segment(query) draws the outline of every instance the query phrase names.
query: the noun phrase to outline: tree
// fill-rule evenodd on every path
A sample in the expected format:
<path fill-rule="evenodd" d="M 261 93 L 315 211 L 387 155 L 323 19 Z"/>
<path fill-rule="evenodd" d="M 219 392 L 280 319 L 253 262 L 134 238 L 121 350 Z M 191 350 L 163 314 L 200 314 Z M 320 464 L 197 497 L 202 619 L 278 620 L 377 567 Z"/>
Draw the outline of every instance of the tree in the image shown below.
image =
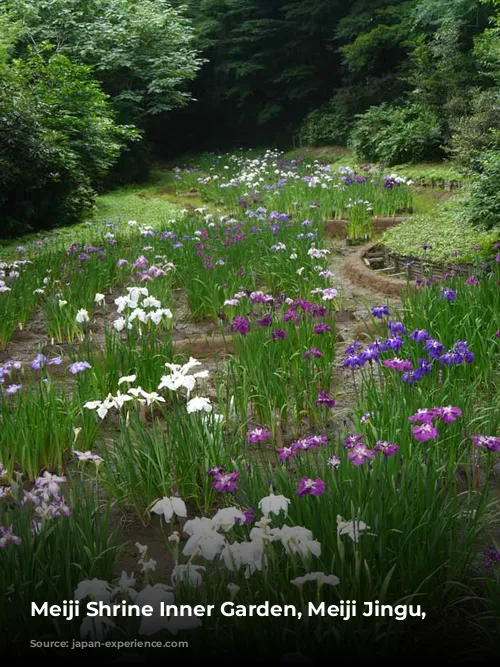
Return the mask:
<path fill-rule="evenodd" d="M 496 11 L 490 18 L 489 26 L 479 35 L 475 38 L 474 49 L 474 53 L 480 73 L 484 76 L 498 87 L 500 86 L 500 0 L 482 0 L 482 4 L 487 7 Z"/>
<path fill-rule="evenodd" d="M 46 60 L 43 54 L 32 54 L 23 60 L 0 59 L 0 209 L 2 213 L 1 236 L 15 235 L 27 231 L 74 223 L 92 208 L 96 193 L 95 188 L 116 161 L 126 142 L 137 139 L 137 131 L 116 123 L 107 97 L 92 77 L 89 67 L 74 64 L 67 58 L 59 54 L 52 55 Z"/>
<path fill-rule="evenodd" d="M 443 129 L 447 138 L 450 134 L 450 124 L 452 120 L 466 112 L 470 98 L 469 93 L 472 86 L 476 84 L 478 73 L 472 50 L 474 36 L 486 27 L 487 15 L 480 11 L 480 0 L 438 0 L 434 3 L 427 0 L 420 0 L 415 10 L 412 41 L 415 48 L 411 51 L 413 66 L 409 81 L 413 87 L 414 95 L 419 102 L 427 105 L 442 115 Z"/>
<path fill-rule="evenodd" d="M 30 46 L 40 49 L 44 45 L 51 45 L 55 53 L 64 55 L 74 62 L 91 66 L 123 119 L 142 126 L 146 117 L 162 113 L 187 104 L 191 97 L 185 83 L 194 79 L 201 64 L 193 47 L 193 31 L 182 10 L 174 8 L 165 0 L 8 0 L 12 18 L 20 23 L 22 30 L 17 50 L 18 55 L 23 55 Z"/>

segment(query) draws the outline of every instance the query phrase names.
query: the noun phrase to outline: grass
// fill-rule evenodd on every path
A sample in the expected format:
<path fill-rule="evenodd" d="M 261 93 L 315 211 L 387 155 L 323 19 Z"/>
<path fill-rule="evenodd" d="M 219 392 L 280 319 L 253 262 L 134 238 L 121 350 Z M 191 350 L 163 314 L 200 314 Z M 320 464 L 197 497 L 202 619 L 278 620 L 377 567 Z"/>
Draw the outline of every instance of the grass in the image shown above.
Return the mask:
<path fill-rule="evenodd" d="M 19 238 L 13 239 L 0 240 L 0 258 L 10 257 L 18 245 L 26 245 L 39 239 L 56 235 L 61 240 L 66 240 L 71 243 L 85 241 L 94 235 L 88 222 L 114 222 L 136 220 L 139 224 L 157 227 L 166 227 L 172 219 L 176 218 L 182 210 L 188 206 L 193 208 L 205 206 L 203 202 L 199 196 L 176 194 L 174 174 L 164 167 L 157 167 L 152 170 L 150 180 L 145 184 L 134 184 L 122 187 L 101 195 L 97 198 L 95 210 L 85 221 L 63 228 L 29 234 Z"/>
<path fill-rule="evenodd" d="M 155 227 L 165 225 L 179 213 L 180 203 L 174 203 L 167 194 L 161 194 L 157 192 L 165 180 L 156 179 L 144 186 L 134 185 L 123 187 L 98 197 L 96 211 L 92 220 L 114 222 L 118 219 L 129 220 L 135 220 L 139 223 Z"/>
<path fill-rule="evenodd" d="M 421 189 L 414 189 L 413 196 L 413 209 L 415 215 L 430 215 L 434 213 L 439 206 L 450 198 L 451 194 L 445 191 L 439 191 L 429 188 L 423 188 Z"/>
<path fill-rule="evenodd" d="M 439 181 L 444 181 L 448 182 L 455 181 L 462 183 L 467 182 L 467 177 L 462 173 L 451 163 L 447 161 L 430 163 L 405 164 L 392 167 L 393 171 L 399 174 L 402 174 L 415 181 L 436 181 L 435 186 L 440 187 Z"/>

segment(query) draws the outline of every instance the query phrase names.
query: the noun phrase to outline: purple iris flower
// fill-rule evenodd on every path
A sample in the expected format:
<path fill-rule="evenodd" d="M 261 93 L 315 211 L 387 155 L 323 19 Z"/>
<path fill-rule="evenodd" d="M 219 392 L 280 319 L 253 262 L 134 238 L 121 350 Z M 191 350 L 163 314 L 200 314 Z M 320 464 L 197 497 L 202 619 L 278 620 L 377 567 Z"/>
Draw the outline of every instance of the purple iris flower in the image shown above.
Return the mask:
<path fill-rule="evenodd" d="M 281 329 L 277 328 L 272 333 L 272 340 L 275 341 L 279 340 L 283 340 L 287 338 L 287 332 Z"/>
<path fill-rule="evenodd" d="M 320 305 L 313 305 L 313 307 L 311 311 L 311 313 L 314 318 L 321 317 L 326 317 L 328 313 L 327 309 L 324 307 Z"/>
<path fill-rule="evenodd" d="M 329 408 L 333 408 L 336 404 L 334 399 L 330 398 L 328 392 L 322 391 L 318 392 L 318 397 L 316 401 L 316 406 L 321 407 L 319 406 L 324 406 Z"/>
<path fill-rule="evenodd" d="M 389 457 L 397 453 L 400 449 L 398 445 L 390 443 L 386 441 L 378 441 L 375 446 L 374 449 L 375 452 L 382 452 L 384 456 Z"/>
<path fill-rule="evenodd" d="M 358 351 L 362 349 L 362 347 L 357 341 L 353 341 L 353 342 L 350 346 L 346 348 L 345 353 L 347 355 L 355 355 Z"/>
<path fill-rule="evenodd" d="M 407 359 L 400 359 L 396 357 L 396 358 L 385 360 L 383 362 L 383 366 L 387 367 L 392 368 L 400 372 L 412 372 L 413 368 L 411 360 Z"/>
<path fill-rule="evenodd" d="M 392 337 L 405 335 L 406 331 L 406 330 L 402 322 L 395 322 L 390 319 L 388 321 L 388 328 L 390 333 Z"/>
<path fill-rule="evenodd" d="M 316 358 L 323 358 L 323 353 L 315 347 L 312 347 L 305 352 L 304 355 L 305 358 L 309 358 L 312 356 Z"/>
<path fill-rule="evenodd" d="M 494 565 L 500 563 L 500 551 L 493 546 L 491 546 L 484 554 L 485 559 L 484 560 L 484 568 L 490 568 Z"/>
<path fill-rule="evenodd" d="M 234 317 L 231 326 L 232 331 L 236 331 L 242 335 L 247 335 L 250 330 L 250 324 L 247 318 L 239 316 Z"/>
<path fill-rule="evenodd" d="M 8 395 L 12 395 L 16 393 L 22 389 L 22 384 L 14 384 L 7 386 L 5 389 L 5 393 Z"/>
<path fill-rule="evenodd" d="M 354 446 L 348 455 L 348 460 L 352 463 L 357 467 L 359 467 L 365 463 L 369 459 L 374 459 L 375 457 L 373 451 L 368 448 L 364 443 L 360 442 Z"/>
<path fill-rule="evenodd" d="M 272 317 L 270 314 L 266 314 L 261 318 L 256 321 L 257 325 L 261 327 L 266 327 L 271 325 L 272 323 Z"/>
<path fill-rule="evenodd" d="M 394 336 L 394 337 L 386 339 L 385 344 L 387 348 L 397 352 L 398 351 L 404 346 L 404 340 L 398 336 Z"/>
<path fill-rule="evenodd" d="M 216 491 L 228 493 L 232 493 L 236 489 L 237 483 L 240 473 L 238 472 L 234 472 L 232 473 L 221 473 L 215 476 L 212 486 Z"/>
<path fill-rule="evenodd" d="M 475 446 L 481 448 L 483 447 L 493 452 L 500 452 L 500 437 L 491 436 L 483 435 L 473 435 L 472 438 Z"/>
<path fill-rule="evenodd" d="M 68 369 L 71 374 L 75 375 L 84 371 L 88 369 L 91 369 L 91 365 L 86 361 L 78 361 L 70 365 Z"/>
<path fill-rule="evenodd" d="M 417 441 L 421 442 L 425 442 L 429 440 L 438 438 L 439 434 L 437 430 L 434 425 L 430 422 L 426 422 L 420 425 L 412 427 L 412 432 Z"/>
<path fill-rule="evenodd" d="M 362 442 L 364 438 L 364 434 L 349 434 L 345 439 L 343 445 L 344 449 L 348 450 L 352 449 L 358 444 Z"/>
<path fill-rule="evenodd" d="M 371 310 L 373 317 L 380 319 L 382 319 L 384 315 L 389 316 L 389 309 L 387 305 L 383 305 L 381 306 L 375 307 Z"/>
<path fill-rule="evenodd" d="M 299 487 L 297 493 L 299 497 L 306 495 L 318 496 L 323 494 L 325 491 L 325 482 L 319 478 L 315 480 L 305 477 L 300 480 Z"/>
<path fill-rule="evenodd" d="M 223 466 L 215 466 L 211 468 L 206 472 L 207 476 L 211 477 L 215 477 L 225 472 L 226 468 Z"/>
<path fill-rule="evenodd" d="M 360 353 L 359 358 L 364 362 L 372 361 L 379 362 L 379 353 L 376 347 L 369 345 L 364 351 Z"/>
<path fill-rule="evenodd" d="M 456 299 L 457 293 L 457 292 L 449 288 L 445 288 L 447 289 L 442 290 L 440 294 L 441 298 L 450 302 L 452 302 Z"/>
<path fill-rule="evenodd" d="M 441 342 L 436 339 L 429 338 L 425 343 L 424 350 L 428 352 L 430 357 L 438 360 L 443 351 L 444 346 Z"/>
<path fill-rule="evenodd" d="M 364 365 L 364 361 L 363 360 L 359 355 L 350 355 L 345 358 L 343 363 L 343 367 L 348 368 L 352 368 L 353 370 Z"/>
<path fill-rule="evenodd" d="M 44 367 L 47 363 L 48 360 L 46 356 L 42 354 L 38 354 L 35 358 L 30 364 L 32 369 L 35 370 L 39 370 Z"/>
<path fill-rule="evenodd" d="M 269 430 L 262 427 L 256 427 L 248 432 L 248 441 L 253 444 L 260 442 L 264 442 L 272 437 L 272 432 Z"/>
<path fill-rule="evenodd" d="M 430 336 L 426 329 L 415 329 L 409 336 L 410 340 L 414 340 L 418 343 L 421 343 L 426 341 L 430 339 Z"/>

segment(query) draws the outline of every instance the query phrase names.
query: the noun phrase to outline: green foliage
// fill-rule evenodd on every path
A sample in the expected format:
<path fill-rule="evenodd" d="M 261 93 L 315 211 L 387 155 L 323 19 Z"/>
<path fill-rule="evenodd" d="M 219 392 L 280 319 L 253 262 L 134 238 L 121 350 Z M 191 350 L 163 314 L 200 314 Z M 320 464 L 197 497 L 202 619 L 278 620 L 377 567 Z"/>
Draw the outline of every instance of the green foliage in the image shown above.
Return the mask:
<path fill-rule="evenodd" d="M 28 59 L 15 61 L 0 68 L 0 204 L 3 222 L 0 235 L 8 237 L 25 231 L 44 229 L 77 221 L 93 204 L 95 193 L 94 187 L 115 162 L 126 140 L 137 139 L 137 133 L 129 128 L 117 125 L 106 96 L 91 77 L 89 68 L 71 63 L 64 55 L 53 55 L 46 63 L 41 55 L 31 55 Z"/>
<path fill-rule="evenodd" d="M 391 250 L 401 256 L 408 256 L 425 259 L 436 262 L 457 261 L 451 259 L 458 251 L 461 262 L 474 261 L 477 257 L 476 245 L 485 252 L 490 250 L 493 243 L 497 241 L 499 237 L 498 232 L 479 231 L 468 221 L 467 200 L 463 198 L 459 198 L 450 201 L 431 216 L 414 216 L 396 227 L 386 232 L 383 237 L 384 244 Z"/>
<path fill-rule="evenodd" d="M 480 167 L 481 171 L 475 176 L 472 182 L 470 199 L 468 202 L 468 210 L 469 220 L 474 224 L 488 230 L 500 230 L 500 150 L 488 151 L 484 153 L 480 160 Z"/>
<path fill-rule="evenodd" d="M 331 99 L 318 109 L 313 110 L 304 120 L 299 129 L 299 136 L 302 142 L 309 146 L 315 146 L 333 144 L 346 144 L 356 115 L 365 111 L 376 102 L 377 104 L 392 101 L 400 93 L 400 84 L 391 73 L 375 76 L 369 76 L 361 82 L 351 81 L 348 86 L 339 88 Z"/>
<path fill-rule="evenodd" d="M 405 45 L 411 29 L 410 20 L 411 11 L 416 0 L 375 0 L 375 2 L 358 2 L 336 28 L 336 37 L 342 41 L 348 41 L 340 49 L 343 56 L 343 61 L 349 72 L 363 76 L 368 72 L 374 72 L 380 74 L 388 70 L 389 60 L 392 67 L 401 68 L 405 63 Z"/>
<path fill-rule="evenodd" d="M 440 144 L 442 136 L 441 127 L 438 119 L 430 109 L 416 104 L 409 106 L 391 106 L 386 104 L 371 108 L 364 114 L 359 116 L 353 131 L 349 139 L 349 145 L 359 158 L 374 162 L 381 162 L 388 165 L 409 162 L 416 162 L 439 157 L 441 153 Z"/>
<path fill-rule="evenodd" d="M 52 200 L 45 184 L 52 174 L 62 192 L 77 187 L 80 194 L 63 212 L 61 202 L 52 207 L 58 220 L 76 220 L 92 201 L 92 191 L 145 180 L 153 157 L 261 144 L 288 147 L 291 143 L 312 146 L 350 144 L 360 159 L 396 164 L 440 159 L 448 153 L 463 170 L 478 169 L 482 152 L 498 149 L 498 92 L 500 12 L 498 0 L 358 0 L 351 4 L 336 0 L 184 0 L 78 0 L 6 0 L 0 18 L 0 66 L 13 58 L 29 60 L 33 49 L 46 63 L 53 55 L 64 56 L 72 63 L 91 67 L 87 76 L 97 78 L 121 121 L 141 128 L 144 140 L 116 149 L 125 137 L 119 136 L 110 141 L 89 140 L 96 115 L 77 102 L 76 87 L 68 87 L 62 105 L 68 107 L 68 114 L 49 114 L 30 103 L 22 105 L 27 118 L 15 125 L 24 129 L 13 134 L 30 142 L 48 122 L 46 144 L 56 153 L 70 136 L 72 156 L 57 157 L 38 151 L 41 208 L 20 216 L 45 219 Z M 101 113 L 101 133 L 111 123 Z M 15 152 L 25 155 L 32 150 L 16 145 Z M 71 133 L 65 131 L 66 121 L 71 122 Z"/>
<path fill-rule="evenodd" d="M 286 141 L 290 139 L 301 119 L 313 108 L 323 103 L 331 96 L 340 62 L 340 56 L 331 45 L 333 27 L 346 10 L 341 0 L 193 0 L 188 0 L 188 11 L 198 29 L 198 45 L 204 49 L 203 54 L 210 62 L 204 67 L 194 88 L 194 97 L 200 101 L 187 114 L 177 117 L 184 148 L 189 139 L 197 151 L 201 147 L 218 148 L 225 142 L 253 143 Z"/>
<path fill-rule="evenodd" d="M 427 107 L 430 113 L 417 115 L 440 118 L 440 144 L 447 145 L 460 119 L 467 117 L 476 88 L 489 88 L 497 65 L 497 23 L 489 21 L 495 10 L 494 3 L 476 0 L 358 0 L 353 3 L 280 0 L 189 0 L 188 10 L 198 30 L 198 44 L 209 61 L 195 85 L 195 96 L 200 103 L 175 119 L 184 151 L 190 143 L 193 149 L 215 149 L 259 143 L 290 144 L 292 137 L 309 146 L 345 142 L 357 116 L 380 104 Z M 412 127 L 414 133 L 436 135 L 432 128 Z"/>
<path fill-rule="evenodd" d="M 471 51 L 470 32 L 464 26 L 462 21 L 453 16 L 443 21 L 436 31 L 428 35 L 416 28 L 414 40 L 415 47 L 412 53 L 413 67 L 409 80 L 413 87 L 412 97 L 427 106 L 440 116 L 445 138 L 448 139 L 450 134 L 450 124 L 454 119 L 467 113 L 469 98 L 469 90 L 477 78 L 477 68 Z"/>
<path fill-rule="evenodd" d="M 32 42 L 38 45 L 49 43 L 57 53 L 65 55 L 75 62 L 91 65 L 106 90 L 111 96 L 114 105 L 128 121 L 137 122 L 146 116 L 158 114 L 186 104 L 191 96 L 183 87 L 184 83 L 194 78 L 200 64 L 192 45 L 193 36 L 190 24 L 184 17 L 182 11 L 174 8 L 165 0 L 87 0 L 83 3 L 79 0 L 11 0 L 12 17 L 22 23 L 23 31 L 18 49 L 21 54 Z"/>
<path fill-rule="evenodd" d="M 349 123 L 347 119 L 339 110 L 331 100 L 326 105 L 314 110 L 308 114 L 300 127 L 299 132 L 300 142 L 308 146 L 339 145 L 344 144 L 348 135 Z"/>
<path fill-rule="evenodd" d="M 471 114 L 454 119 L 451 125 L 452 133 L 449 151 L 454 160 L 463 168 L 477 171 L 480 167 L 480 162 L 483 152 L 500 148 L 500 89 L 493 88 L 488 90 L 477 89 L 472 97 Z"/>
<path fill-rule="evenodd" d="M 0 65 L 4 65 L 10 57 L 19 34 L 20 28 L 19 24 L 10 20 L 5 12 L 0 7 Z"/>
<path fill-rule="evenodd" d="M 500 85 L 500 3 L 496 0 L 482 0 L 482 4 L 495 9 L 495 13 L 490 20 L 490 27 L 486 29 L 483 33 L 476 37 L 474 45 L 474 51 L 476 59 L 483 74 L 492 78 L 496 85 Z"/>

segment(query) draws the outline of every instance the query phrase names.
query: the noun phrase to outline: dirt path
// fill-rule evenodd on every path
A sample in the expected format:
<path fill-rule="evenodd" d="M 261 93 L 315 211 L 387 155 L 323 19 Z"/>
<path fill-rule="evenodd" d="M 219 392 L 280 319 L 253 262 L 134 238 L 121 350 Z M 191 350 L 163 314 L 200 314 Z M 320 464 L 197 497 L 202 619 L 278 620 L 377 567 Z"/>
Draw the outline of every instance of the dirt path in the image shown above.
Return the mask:
<path fill-rule="evenodd" d="M 371 308 L 380 305 L 388 305 L 391 313 L 395 315 L 401 307 L 401 300 L 358 284 L 349 277 L 349 263 L 357 252 L 358 248 L 347 247 L 342 241 L 332 239 L 326 244 L 331 250 L 329 269 L 335 274 L 332 282 L 334 287 L 340 292 L 340 310 L 336 318 L 339 341 L 334 362 L 334 372 L 333 389 L 336 401 L 335 416 L 336 427 L 340 430 L 350 421 L 353 413 L 352 406 L 356 404 L 357 390 L 352 371 L 343 367 L 345 349 L 355 340 L 362 343 L 367 342 L 373 338 L 370 323 Z"/>

